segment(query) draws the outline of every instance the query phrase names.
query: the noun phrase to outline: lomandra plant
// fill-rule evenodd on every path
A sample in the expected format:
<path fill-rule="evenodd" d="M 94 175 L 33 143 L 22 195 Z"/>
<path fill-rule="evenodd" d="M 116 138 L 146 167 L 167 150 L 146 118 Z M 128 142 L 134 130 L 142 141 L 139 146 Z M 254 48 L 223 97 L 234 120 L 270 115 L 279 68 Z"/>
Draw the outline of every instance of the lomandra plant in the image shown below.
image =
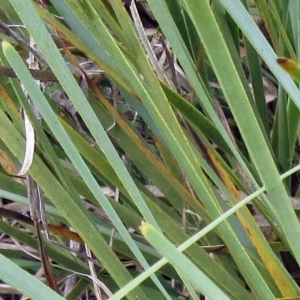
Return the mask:
<path fill-rule="evenodd" d="M 32 299 L 123 299 L 260 299 L 298 299 L 300 292 L 297 282 L 297 273 L 300 260 L 300 227 L 295 211 L 298 207 L 298 133 L 300 94 L 293 80 L 281 67 L 296 77 L 299 40 L 298 15 L 300 10 L 298 1 L 176 0 L 121 1 L 59 0 L 44 1 L 10 0 L 0 2 L 2 31 L 0 112 L 1 166 L 0 194 L 3 199 L 0 226 L 6 244 L 17 244 L 8 251 L 1 247 L 0 279 L 15 289 L 12 293 L 21 293 Z M 37 206 L 32 191 L 40 191 Z M 35 275 L 41 267 L 42 275 L 39 281 Z M 30 217 L 19 214 L 30 210 Z"/>

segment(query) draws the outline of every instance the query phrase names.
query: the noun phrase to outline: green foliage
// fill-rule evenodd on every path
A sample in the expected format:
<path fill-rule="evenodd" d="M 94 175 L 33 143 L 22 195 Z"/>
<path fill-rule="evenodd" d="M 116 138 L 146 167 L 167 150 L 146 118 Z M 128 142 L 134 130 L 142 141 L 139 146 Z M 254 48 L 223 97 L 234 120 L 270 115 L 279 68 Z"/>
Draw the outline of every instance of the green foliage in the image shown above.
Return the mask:
<path fill-rule="evenodd" d="M 0 196 L 16 203 L 28 204 L 25 182 L 12 177 L 22 165 L 26 143 L 20 106 L 24 109 L 35 131 L 35 152 L 28 173 L 44 193 L 48 223 L 59 226 L 49 228 L 72 227 L 93 254 L 95 272 L 88 268 L 87 258 L 80 259 L 50 240 L 44 239 L 47 255 L 54 262 L 53 273 L 57 282 L 68 282 L 69 274 L 78 274 L 78 281 L 67 291 L 60 291 L 66 299 L 76 299 L 86 293 L 90 296 L 98 290 L 112 299 L 175 299 L 189 297 L 196 299 L 202 294 L 211 299 L 257 299 L 296 298 L 300 291 L 287 266 L 287 262 L 300 263 L 300 226 L 291 198 L 300 195 L 295 173 L 299 170 L 297 153 L 300 94 L 292 79 L 276 63 L 277 55 L 298 58 L 299 32 L 296 13 L 300 9 L 297 1 L 260 1 L 220 0 L 208 1 L 184 0 L 150 0 L 124 6 L 121 1 L 55 0 L 46 5 L 29 0 L 11 0 L 3 9 L 6 21 L 11 24 L 22 23 L 26 29 L 13 30 L 25 41 L 25 45 L 8 30 L 2 34 L 1 66 L 12 69 L 18 78 L 0 77 L 0 141 L 1 165 Z M 18 250 L 0 253 L 0 257 L 7 266 L 20 271 L 19 277 L 14 279 L 10 273 L 0 272 L 1 279 L 32 299 L 39 299 L 37 289 L 50 299 L 54 293 L 31 276 L 38 268 L 34 259 L 25 257 L 29 265 L 24 265 L 23 252 Z M 36 251 L 39 247 L 32 235 L 34 227 L 22 224 L 19 228 L 1 220 L 0 230 Z M 29 54 L 29 36 L 40 54 L 40 70 L 30 71 L 24 60 Z M 300 67 L 282 58 L 277 61 L 294 76 Z M 267 221 L 271 235 L 266 235 L 261 220 Z M 279 251 L 289 252 L 291 257 L 281 260 Z M 60 244 L 68 243 L 59 237 L 51 235 Z M 38 119 L 32 108 L 39 110 L 42 121 Z M 47 76 L 42 86 L 37 80 Z M 272 94 L 265 87 L 273 87 Z"/>

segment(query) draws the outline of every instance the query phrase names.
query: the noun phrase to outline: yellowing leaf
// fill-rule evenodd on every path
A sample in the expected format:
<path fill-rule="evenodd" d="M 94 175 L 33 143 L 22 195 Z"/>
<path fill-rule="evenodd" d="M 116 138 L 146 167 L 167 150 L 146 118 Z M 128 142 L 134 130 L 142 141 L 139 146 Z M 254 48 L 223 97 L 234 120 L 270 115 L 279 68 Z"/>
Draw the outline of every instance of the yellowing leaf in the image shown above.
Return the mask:
<path fill-rule="evenodd" d="M 300 83 L 300 67 L 297 63 L 292 60 L 288 58 L 283 57 L 279 57 L 276 61 L 293 79 L 299 83 Z"/>

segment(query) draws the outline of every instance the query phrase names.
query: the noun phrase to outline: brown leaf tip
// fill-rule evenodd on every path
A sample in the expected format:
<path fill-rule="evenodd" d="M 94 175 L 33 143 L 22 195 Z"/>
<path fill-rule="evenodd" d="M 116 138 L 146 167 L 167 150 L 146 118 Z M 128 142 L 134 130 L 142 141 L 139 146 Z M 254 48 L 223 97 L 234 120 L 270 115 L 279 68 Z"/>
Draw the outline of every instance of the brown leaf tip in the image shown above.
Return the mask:
<path fill-rule="evenodd" d="M 284 57 L 280 57 L 276 59 L 276 61 L 278 64 L 282 64 L 286 63 L 286 62 L 288 59 Z"/>

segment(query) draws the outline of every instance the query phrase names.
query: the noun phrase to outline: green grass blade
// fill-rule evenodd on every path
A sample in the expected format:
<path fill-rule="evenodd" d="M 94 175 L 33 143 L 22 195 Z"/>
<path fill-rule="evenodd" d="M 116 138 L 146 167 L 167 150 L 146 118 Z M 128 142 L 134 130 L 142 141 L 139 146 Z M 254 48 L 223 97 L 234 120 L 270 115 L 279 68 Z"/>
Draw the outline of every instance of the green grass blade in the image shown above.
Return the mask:
<path fill-rule="evenodd" d="M 64 214 L 70 223 L 85 240 L 99 260 L 103 260 L 103 254 L 107 255 L 104 263 L 109 270 L 110 268 L 109 264 L 115 265 L 111 270 L 119 284 L 122 285 L 127 282 L 130 275 L 126 271 L 122 265 L 103 239 L 95 225 L 91 220 L 82 203 L 75 202 L 62 188 L 59 184 L 54 187 L 54 182 L 49 178 L 54 178 L 50 172 L 41 166 L 33 165 L 30 172 L 32 176 L 49 196 L 53 202 Z M 16 72 L 20 77 L 24 85 L 30 93 L 32 100 L 36 103 L 39 110 L 46 120 L 53 124 L 52 129 L 54 132 L 58 131 L 58 138 L 64 142 L 60 143 L 67 148 L 67 152 L 70 156 L 72 160 L 82 164 L 81 168 L 87 168 L 74 146 L 62 127 L 57 121 L 56 117 L 50 107 L 43 95 L 31 76 L 29 72 L 16 52 L 8 43 L 4 47 L 8 59 L 13 66 Z M 117 216 L 109 204 L 111 210 L 115 216 L 115 221 L 121 223 L 121 231 L 124 226 Z M 99 186 L 97 185 L 99 192 L 97 196 L 102 195 L 106 202 L 107 200 Z M 13 128 L 7 141 L 8 143 L 13 141 L 12 136 Z M 124 236 L 128 235 L 127 230 L 123 228 Z M 101 251 L 98 247 L 102 241 Z M 119 266 L 119 270 L 116 272 L 116 266 Z M 65 200 L 60 202 L 61 197 Z M 16 137 L 15 140 L 21 139 Z M 12 149 L 12 145 L 8 146 Z M 20 152 L 20 146 L 18 146 L 19 150 Z M 72 214 L 69 213 L 71 209 Z"/>
<path fill-rule="evenodd" d="M 179 275 L 184 274 L 185 279 L 188 279 L 196 289 L 200 290 L 204 295 L 212 299 L 229 299 L 225 293 L 219 289 L 219 287 L 215 284 L 198 269 L 195 266 L 189 259 L 178 251 L 162 234 L 155 230 L 155 228 L 149 224 L 143 223 L 141 227 L 140 227 L 142 232 L 149 242 L 165 257 L 169 260 L 176 269 L 178 269 Z"/>
<path fill-rule="evenodd" d="M 243 136 L 249 152 L 254 162 L 255 166 L 261 177 L 261 179 L 264 183 L 274 206 L 276 210 L 281 212 L 280 219 L 282 228 L 285 232 L 295 256 L 300 261 L 299 251 L 300 244 L 293 237 L 299 229 L 299 224 L 285 189 L 281 181 L 276 167 L 265 140 L 261 132 L 255 116 L 252 110 L 247 96 L 241 83 L 231 59 L 226 50 L 225 42 L 219 32 L 217 25 L 213 26 L 213 15 L 209 12 L 210 10 L 208 3 L 203 4 L 202 10 L 207 12 L 206 18 L 197 19 L 195 11 L 196 1 L 186 1 L 186 5 L 191 15 L 195 25 L 202 39 L 211 62 L 213 66 L 236 121 Z M 282 284 L 282 291 L 289 293 L 293 293 L 294 288 L 290 285 L 289 290 Z M 211 25 L 208 29 L 203 27 L 208 21 Z M 211 36 L 215 36 L 216 38 L 213 42 Z M 286 285 L 290 282 L 286 277 Z M 235 86 L 229 83 L 235 81 Z M 242 112 L 247 111 L 246 115 Z M 243 5 L 240 10 L 244 9 Z M 286 211 L 283 214 L 282 210 Z"/>
<path fill-rule="evenodd" d="M 14 263 L 5 257 L 0 253 L 0 262 L 1 266 L 0 271 L 0 276 L 1 280 L 14 287 L 29 298 L 39 300 L 39 299 L 60 300 L 65 299 L 59 295 L 48 287 L 42 283 L 36 278 L 30 275 L 19 267 Z"/>
<path fill-rule="evenodd" d="M 49 62 L 59 80 L 76 107 L 92 133 L 95 139 L 114 167 L 118 175 L 131 196 L 136 202 L 138 207 L 144 215 L 145 219 L 158 227 L 154 218 L 126 169 L 109 139 L 105 131 L 95 115 L 95 114 L 85 99 L 85 97 L 51 38 L 44 25 L 34 9 L 31 2 L 23 3 L 11 1 L 23 20 L 31 34 L 34 36 L 37 43 L 45 57 Z M 65 144 L 67 153 L 79 171 L 83 172 L 82 176 L 99 202 L 104 208 L 122 235 L 127 238 L 128 244 L 139 260 L 146 268 L 149 266 L 126 229 L 109 203 L 76 150 L 74 149 L 72 144 L 62 127 L 57 125 L 57 133 L 60 137 L 61 145 Z M 53 131 L 56 123 L 56 118 L 53 114 L 50 116 L 48 107 L 43 106 L 47 102 L 41 103 L 39 99 L 45 98 L 37 89 L 33 87 L 34 82 L 32 81 L 28 91 L 35 90 L 36 94 L 32 97 L 33 98 L 46 121 Z M 153 279 L 164 295 L 168 298 L 167 294 L 159 281 L 154 277 Z M 24 77 L 22 79 L 30 85 Z M 16 63 L 13 67 L 17 69 Z M 20 62 L 20 58 L 15 57 Z M 26 76 L 31 76 L 27 72 Z M 23 69 L 24 73 L 28 70 Z M 73 152 L 69 150 L 73 148 Z"/>

